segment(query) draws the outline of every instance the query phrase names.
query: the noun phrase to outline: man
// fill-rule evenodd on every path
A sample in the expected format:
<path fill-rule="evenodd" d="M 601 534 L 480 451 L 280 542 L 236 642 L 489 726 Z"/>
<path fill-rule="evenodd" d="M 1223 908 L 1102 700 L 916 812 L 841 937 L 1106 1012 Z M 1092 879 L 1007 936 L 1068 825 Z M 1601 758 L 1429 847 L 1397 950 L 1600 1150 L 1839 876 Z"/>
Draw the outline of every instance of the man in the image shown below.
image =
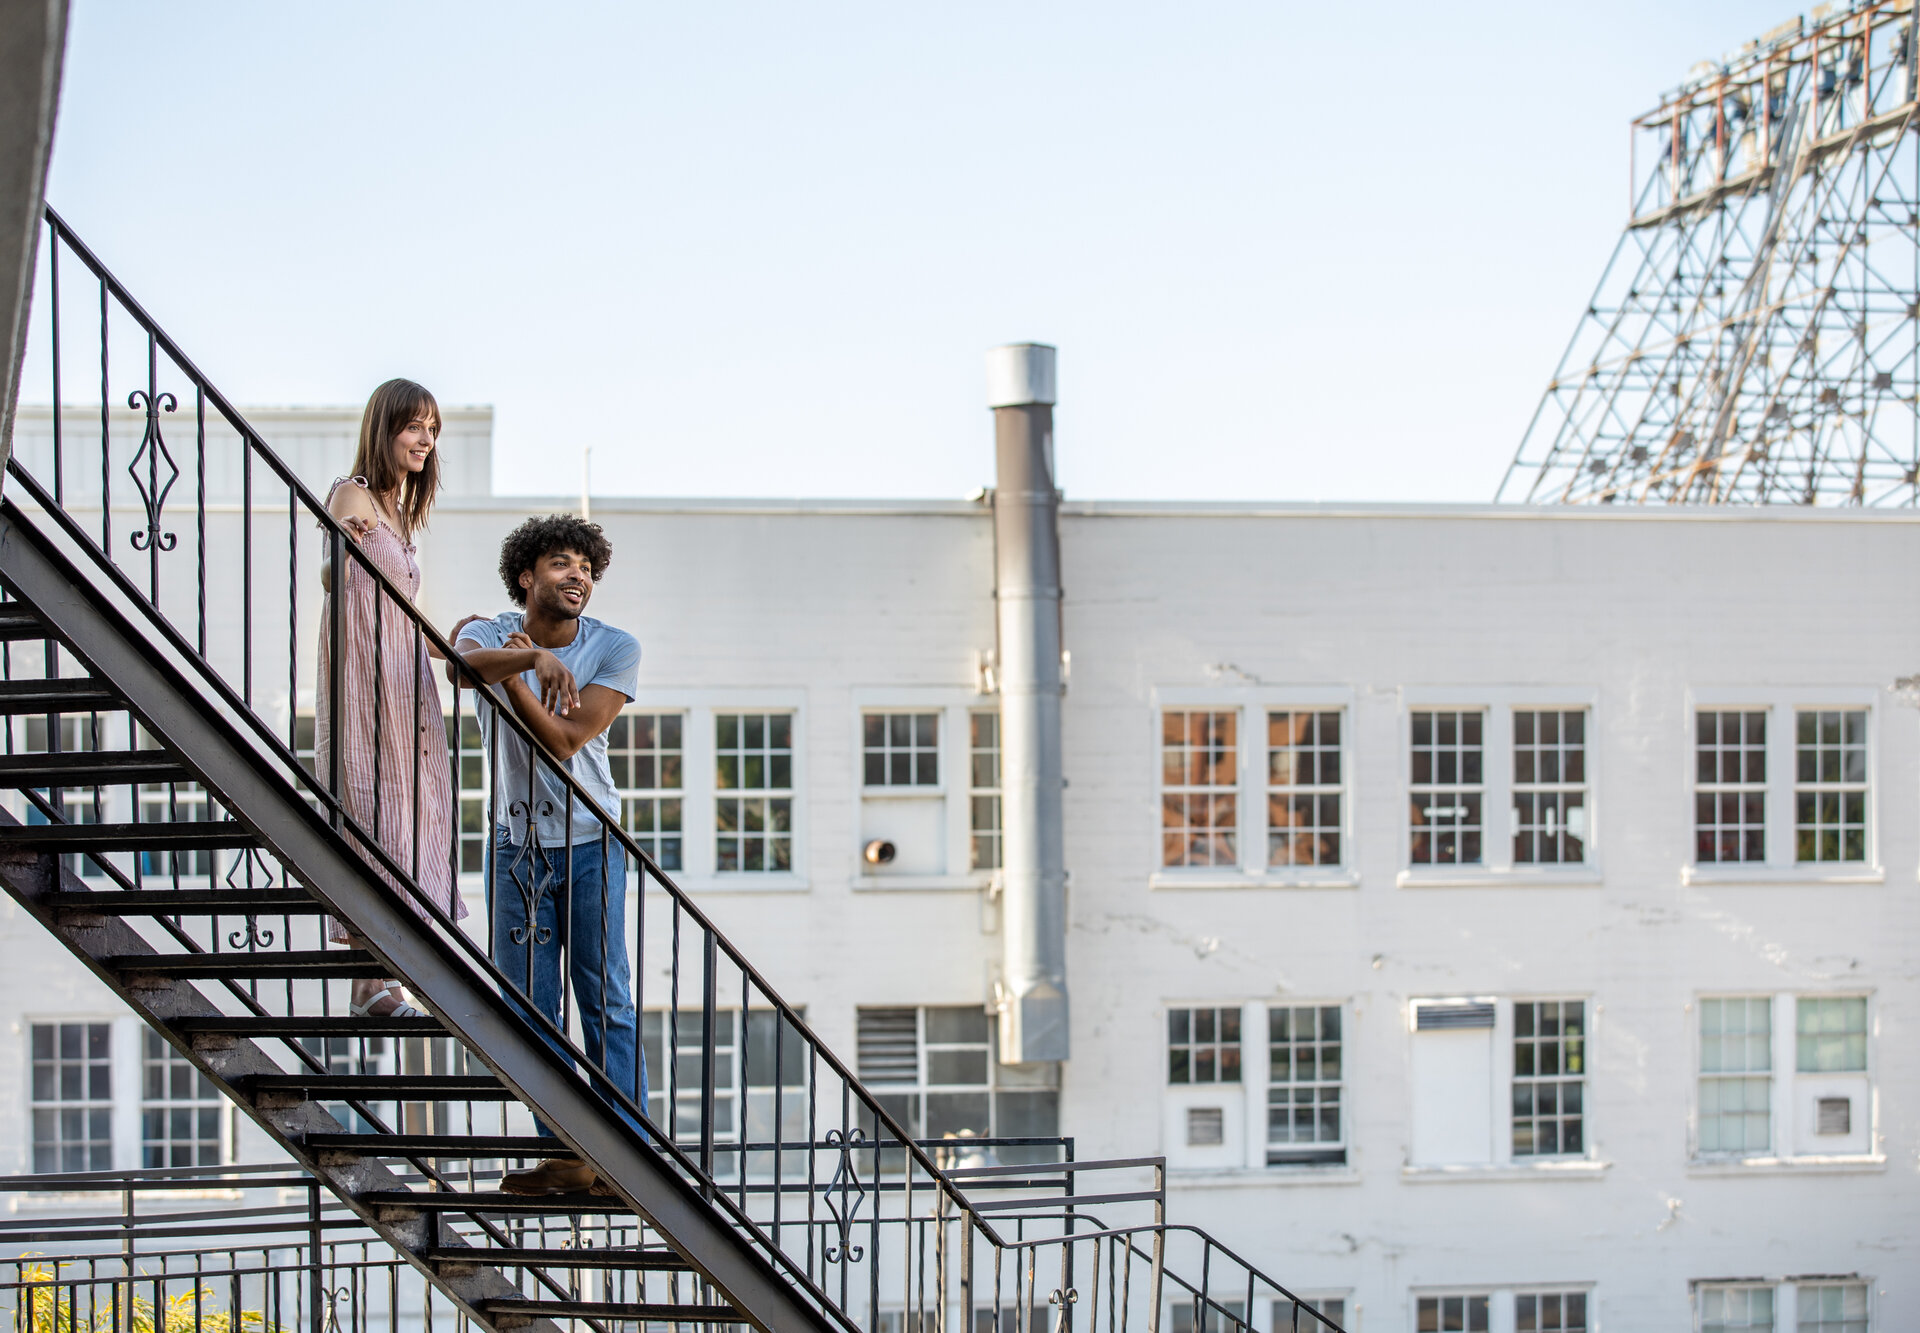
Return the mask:
<path fill-rule="evenodd" d="M 639 1055 L 625 931 L 626 858 L 585 804 L 570 795 L 548 759 L 532 763 L 527 744 L 493 716 L 494 702 L 484 690 L 476 705 L 484 743 L 492 747 L 494 833 L 488 863 L 493 956 L 508 980 L 557 1027 L 564 1028 L 561 969 L 563 946 L 587 1057 L 639 1105 L 646 1106 L 646 1070 Z M 455 647 L 487 684 L 504 684 L 505 701 L 549 754 L 564 761 L 575 780 L 610 814 L 621 809 L 607 758 L 607 728 L 636 692 L 640 647 L 632 635 L 582 614 L 610 561 L 612 548 L 599 527 L 567 514 L 529 519 L 504 540 L 498 569 L 510 598 L 524 609 L 461 626 Z M 503 1178 L 502 1189 L 517 1194 L 565 1193 L 594 1188 L 595 1173 L 575 1157 L 557 1156 Z M 552 1138 L 551 1130 L 535 1121 L 539 1135 Z"/>

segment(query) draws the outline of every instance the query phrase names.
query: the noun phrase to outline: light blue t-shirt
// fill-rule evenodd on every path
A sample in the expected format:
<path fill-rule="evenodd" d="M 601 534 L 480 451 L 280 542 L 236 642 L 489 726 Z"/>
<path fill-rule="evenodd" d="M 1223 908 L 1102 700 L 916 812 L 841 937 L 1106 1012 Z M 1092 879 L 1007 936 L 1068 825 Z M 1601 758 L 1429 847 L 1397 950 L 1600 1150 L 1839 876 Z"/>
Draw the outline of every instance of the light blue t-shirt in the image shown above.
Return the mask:
<path fill-rule="evenodd" d="M 636 695 L 640 647 L 633 635 L 583 615 L 571 644 L 550 650 L 573 675 L 579 691 L 596 684 L 622 693 L 630 702 Z M 504 723 L 499 728 L 493 792 L 496 826 L 518 844 L 526 842 L 529 805 L 528 745 Z M 572 775 L 609 815 L 620 818 L 620 801 L 612 779 L 607 754 L 607 733 L 603 730 L 567 761 Z M 557 847 L 565 841 L 561 833 L 566 817 L 567 789 L 546 764 L 531 791 L 531 809 L 539 818 L 538 832 L 542 846 Z M 486 648 L 503 648 L 508 637 L 523 630 L 524 612 L 510 611 L 490 619 L 467 623 L 458 636 Z M 603 829 L 599 820 L 575 798 L 572 843 L 598 841 Z M 489 691 L 481 691 L 476 706 L 483 747 L 488 743 L 494 707 Z M 530 669 L 521 677 L 538 696 L 538 678 Z"/>

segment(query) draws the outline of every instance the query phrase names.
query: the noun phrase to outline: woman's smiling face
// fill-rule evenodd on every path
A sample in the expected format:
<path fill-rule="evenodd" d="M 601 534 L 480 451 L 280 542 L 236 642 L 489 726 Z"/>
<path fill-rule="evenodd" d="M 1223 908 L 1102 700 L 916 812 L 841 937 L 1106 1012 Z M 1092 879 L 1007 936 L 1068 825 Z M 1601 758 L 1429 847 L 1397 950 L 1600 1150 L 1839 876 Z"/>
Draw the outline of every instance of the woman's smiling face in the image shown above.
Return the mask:
<path fill-rule="evenodd" d="M 422 471 L 436 444 L 440 424 L 430 411 L 423 410 L 395 435 L 392 445 L 395 465 L 401 471 L 415 473 Z"/>

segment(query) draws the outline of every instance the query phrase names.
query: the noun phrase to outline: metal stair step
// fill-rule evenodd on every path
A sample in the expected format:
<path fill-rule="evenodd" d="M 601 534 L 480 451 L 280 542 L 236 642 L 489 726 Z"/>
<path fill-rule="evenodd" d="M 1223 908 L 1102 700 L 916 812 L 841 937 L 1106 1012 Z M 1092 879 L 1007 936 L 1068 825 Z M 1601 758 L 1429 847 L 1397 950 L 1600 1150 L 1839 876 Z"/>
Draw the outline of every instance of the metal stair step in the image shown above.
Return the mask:
<path fill-rule="evenodd" d="M 406 1134 L 311 1133 L 303 1137 L 303 1144 L 311 1151 L 343 1151 L 382 1157 L 426 1155 L 447 1158 L 543 1158 L 565 1154 L 568 1150 L 554 1139 L 530 1135 L 487 1135 L 454 1133 L 443 1135 Z"/>
<path fill-rule="evenodd" d="M 360 1074 L 317 1074 L 309 1072 L 250 1076 L 245 1085 L 254 1093 L 307 1093 L 312 1100 L 435 1101 L 511 1101 L 518 1100 L 507 1087 L 489 1076 L 382 1074 L 377 1072 Z"/>
<path fill-rule="evenodd" d="M 163 750 L 78 750 L 56 753 L 46 752 L 0 755 L 0 786 L 18 788 L 111 786 L 138 783 L 196 782 L 195 776 L 174 756 Z"/>
<path fill-rule="evenodd" d="M 0 641 L 15 642 L 26 640 L 41 640 L 59 637 L 38 614 L 17 603 L 0 604 Z"/>
<path fill-rule="evenodd" d="M 0 827 L 0 848 L 59 853 L 104 853 L 120 851 L 183 851 L 258 847 L 258 837 L 238 821 L 207 822 L 164 822 L 113 824 L 26 824 Z"/>
<path fill-rule="evenodd" d="M 48 895 L 49 904 L 59 909 L 93 912 L 111 915 L 229 915 L 239 916 L 318 915 L 328 910 L 300 888 L 211 889 L 194 888 L 59 892 Z"/>
<path fill-rule="evenodd" d="M 145 974 L 194 979 L 237 978 L 385 978 L 388 974 L 386 966 L 370 954 L 354 950 L 261 950 L 210 953 L 112 955 L 102 960 L 106 966 L 122 974 Z"/>
<path fill-rule="evenodd" d="M 516 1299 L 490 1299 L 479 1303 L 483 1310 L 494 1316 L 599 1319 L 687 1324 L 710 1323 L 736 1325 L 751 1322 L 733 1307 L 725 1305 L 700 1305 Z"/>
<path fill-rule="evenodd" d="M 126 708 L 125 700 L 106 682 L 90 678 L 46 678 L 0 681 L 0 716 L 27 716 L 52 713 L 84 713 L 100 711 L 120 711 Z"/>
<path fill-rule="evenodd" d="M 609 1248 L 549 1249 L 493 1247 L 429 1247 L 424 1255 L 430 1262 L 453 1264 L 487 1263 L 497 1267 L 525 1267 L 635 1271 L 692 1271 L 692 1266 L 683 1256 L 663 1248 Z"/>
<path fill-rule="evenodd" d="M 312 1036 L 339 1037 L 434 1037 L 446 1035 L 446 1028 L 436 1018 L 360 1017 L 348 1014 L 305 1016 L 237 1016 L 214 1018 L 187 1018 L 174 1021 L 173 1028 L 186 1035 L 218 1035 L 244 1037 L 258 1040 Z"/>
<path fill-rule="evenodd" d="M 510 1194 L 502 1191 L 401 1191 L 371 1191 L 355 1196 L 357 1201 L 368 1206 L 402 1207 L 430 1211 L 449 1211 L 490 1213 L 632 1213 L 633 1209 L 617 1196 L 593 1194 L 585 1191 L 565 1194 L 529 1195 Z"/>

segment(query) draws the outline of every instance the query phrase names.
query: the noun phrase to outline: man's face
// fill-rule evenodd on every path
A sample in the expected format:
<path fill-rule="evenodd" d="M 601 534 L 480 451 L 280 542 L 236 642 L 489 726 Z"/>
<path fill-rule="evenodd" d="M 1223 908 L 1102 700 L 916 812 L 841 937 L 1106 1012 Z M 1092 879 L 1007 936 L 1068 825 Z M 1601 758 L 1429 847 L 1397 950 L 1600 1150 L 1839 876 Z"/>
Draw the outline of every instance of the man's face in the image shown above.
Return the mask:
<path fill-rule="evenodd" d="M 582 614 L 592 595 L 593 587 L 591 564 L 586 555 L 569 550 L 556 550 L 543 555 L 530 569 L 521 573 L 519 583 L 527 591 L 529 608 L 537 607 L 543 615 L 560 620 L 574 619 Z"/>

